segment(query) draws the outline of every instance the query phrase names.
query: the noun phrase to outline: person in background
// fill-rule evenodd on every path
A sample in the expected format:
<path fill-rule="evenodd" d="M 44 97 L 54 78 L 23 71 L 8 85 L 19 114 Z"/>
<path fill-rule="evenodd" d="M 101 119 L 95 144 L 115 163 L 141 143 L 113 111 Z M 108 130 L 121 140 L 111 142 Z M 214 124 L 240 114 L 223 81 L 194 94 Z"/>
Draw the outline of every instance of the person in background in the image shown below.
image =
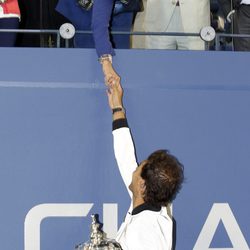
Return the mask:
<path fill-rule="evenodd" d="M 20 17 L 20 11 L 19 7 L 18 2 L 17 0 L 0 0 L 0 29 L 18 29 L 19 25 Z M 3 47 L 11 47 L 15 46 L 17 34 L 13 32 L 0 32 L 0 46 Z"/>
<path fill-rule="evenodd" d="M 135 26 L 134 31 L 157 32 L 169 32 L 192 33 L 200 33 L 201 27 L 210 26 L 210 0 L 147 0 L 145 6 L 144 20 L 141 23 L 141 15 L 138 15 L 135 20 Z M 182 50 L 205 50 L 205 42 L 200 37 L 170 36 L 145 36 L 145 43 L 144 47 L 150 49 L 169 49 L 173 50 L 177 49 Z M 142 47 L 141 43 L 139 46 L 135 44 L 133 47 Z M 142 24 L 138 26 L 137 21 Z"/>
<path fill-rule="evenodd" d="M 40 1 L 38 0 L 27 1 L 25 0 L 19 0 L 19 4 L 21 12 L 22 17 L 20 25 L 21 30 L 22 29 L 42 29 L 41 22 L 41 15 L 42 10 L 40 7 Z M 41 44 L 40 39 L 43 35 L 32 33 L 22 33 L 18 35 L 17 46 L 22 47 L 40 47 Z"/>
<path fill-rule="evenodd" d="M 141 12 L 139 12 L 136 14 L 133 26 L 133 32 L 145 32 L 144 22 L 145 18 L 146 8 L 147 4 L 147 0 L 143 0 L 143 2 L 144 10 Z M 137 49 L 144 49 L 145 47 L 145 35 L 133 35 L 132 38 L 132 43 L 131 47 Z"/>
<path fill-rule="evenodd" d="M 22 18 L 21 17 L 20 29 L 37 30 L 43 29 L 54 30 L 59 29 L 62 23 L 68 22 L 68 20 L 55 11 L 55 7 L 58 1 L 59 0 L 29 0 L 31 1 L 23 0 L 18 0 Z M 24 34 L 19 34 L 18 39 L 17 45 L 21 47 L 56 47 L 56 34 L 46 33 L 47 34 L 41 33 L 43 34 L 35 33 L 22 33 Z"/>
<path fill-rule="evenodd" d="M 131 30 L 134 13 L 130 12 L 115 14 L 113 12 L 115 0 L 95 0 L 89 9 L 82 8 L 77 2 L 77 0 L 59 0 L 56 9 L 56 10 L 70 20 L 77 30 L 89 31 L 93 30 L 93 34 L 76 34 L 75 38 L 74 47 L 81 48 L 96 48 L 97 55 L 99 60 L 102 65 L 103 73 L 104 71 L 105 81 L 108 83 L 119 80 L 119 76 L 112 66 L 112 58 L 115 54 L 113 47 L 121 49 L 126 48 L 130 48 L 130 35 L 118 35 L 110 36 L 109 31 L 129 31 Z M 83 3 L 91 2 L 87 0 Z"/>
<path fill-rule="evenodd" d="M 225 16 L 230 22 L 232 19 L 232 30 L 234 34 L 243 34 L 250 35 L 250 0 L 219 0 L 220 3 L 222 7 Z M 244 38 L 233 38 L 233 42 L 234 50 L 237 51 L 250 51 L 250 38 L 246 38 L 242 37 Z"/>
<path fill-rule="evenodd" d="M 114 6 L 114 0 L 96 0 L 93 6 L 92 21 L 92 26 L 94 42 L 98 58 L 101 64 L 104 75 L 105 81 L 107 84 L 111 84 L 117 81 L 121 81 L 119 76 L 113 67 L 112 63 L 112 59 L 115 54 L 110 38 L 109 31 L 109 26 L 113 8 Z M 132 23 L 132 18 L 131 21 Z M 129 48 L 129 43 L 128 46 Z"/>
<path fill-rule="evenodd" d="M 107 92 L 109 105 L 112 112 L 113 120 L 113 129 L 114 149 L 115 155 L 120 172 L 131 198 L 131 204 L 128 212 L 117 234 L 116 241 L 119 242 L 123 250 L 172 250 L 173 224 L 172 219 L 167 210 L 167 206 L 174 200 L 181 188 L 184 177 L 184 173 L 183 166 L 176 157 L 172 155 L 166 150 L 158 150 L 154 152 L 146 159 L 139 164 L 137 164 L 133 142 L 128 125 L 122 100 L 123 96 L 123 91 L 119 81 L 108 86 Z"/>

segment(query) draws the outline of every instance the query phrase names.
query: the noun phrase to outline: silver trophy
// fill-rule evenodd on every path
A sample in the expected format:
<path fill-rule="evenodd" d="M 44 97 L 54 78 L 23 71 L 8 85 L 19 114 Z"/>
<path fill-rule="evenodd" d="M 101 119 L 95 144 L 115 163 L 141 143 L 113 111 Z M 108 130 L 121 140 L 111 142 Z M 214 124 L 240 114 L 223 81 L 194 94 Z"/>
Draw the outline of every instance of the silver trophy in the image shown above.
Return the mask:
<path fill-rule="evenodd" d="M 92 220 L 91 227 L 90 241 L 83 243 L 80 244 L 75 247 L 75 250 L 122 250 L 121 246 L 116 241 L 112 239 L 108 239 L 105 237 L 105 233 L 100 229 L 100 224 L 97 222 L 96 215 L 91 215 Z"/>

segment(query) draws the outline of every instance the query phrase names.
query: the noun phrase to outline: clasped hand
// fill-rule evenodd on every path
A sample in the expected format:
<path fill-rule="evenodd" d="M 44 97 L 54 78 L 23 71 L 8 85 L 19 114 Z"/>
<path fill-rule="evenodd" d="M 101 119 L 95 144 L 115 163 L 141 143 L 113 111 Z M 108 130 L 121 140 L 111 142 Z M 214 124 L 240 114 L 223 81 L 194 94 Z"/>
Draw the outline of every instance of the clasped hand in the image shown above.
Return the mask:
<path fill-rule="evenodd" d="M 109 86 L 117 82 L 120 82 L 120 77 L 116 72 L 113 67 L 111 62 L 107 60 L 102 63 L 102 67 L 104 75 L 105 83 L 108 87 Z"/>

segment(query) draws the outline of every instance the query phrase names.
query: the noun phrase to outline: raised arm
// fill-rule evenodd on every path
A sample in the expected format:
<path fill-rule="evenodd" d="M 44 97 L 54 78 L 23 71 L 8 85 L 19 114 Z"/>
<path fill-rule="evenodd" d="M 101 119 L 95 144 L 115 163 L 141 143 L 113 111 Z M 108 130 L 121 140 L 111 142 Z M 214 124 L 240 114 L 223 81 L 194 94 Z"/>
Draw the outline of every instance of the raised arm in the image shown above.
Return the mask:
<path fill-rule="evenodd" d="M 107 84 L 111 84 L 120 80 L 119 76 L 114 69 L 112 65 L 112 58 L 115 54 L 110 40 L 109 27 L 112 12 L 114 4 L 114 0 L 95 0 L 93 7 L 92 20 L 92 27 L 95 46 L 99 60 L 102 65 L 103 72 L 105 77 L 105 81 Z"/>
<path fill-rule="evenodd" d="M 115 55 L 109 36 L 109 25 L 113 7 L 114 1 L 115 0 L 95 0 L 93 5 L 92 22 L 93 35 L 95 43 L 95 45 L 98 57 L 109 54 L 110 55 Z"/>
<path fill-rule="evenodd" d="M 120 172 L 126 186 L 131 196 L 131 193 L 128 188 L 131 182 L 132 178 L 133 171 L 137 168 L 137 164 L 135 155 L 135 151 L 133 141 L 131 136 L 122 102 L 123 92 L 122 88 L 119 82 L 118 82 L 110 86 L 107 92 L 108 95 L 109 105 L 113 113 L 113 127 L 114 149 L 115 155 Z"/>

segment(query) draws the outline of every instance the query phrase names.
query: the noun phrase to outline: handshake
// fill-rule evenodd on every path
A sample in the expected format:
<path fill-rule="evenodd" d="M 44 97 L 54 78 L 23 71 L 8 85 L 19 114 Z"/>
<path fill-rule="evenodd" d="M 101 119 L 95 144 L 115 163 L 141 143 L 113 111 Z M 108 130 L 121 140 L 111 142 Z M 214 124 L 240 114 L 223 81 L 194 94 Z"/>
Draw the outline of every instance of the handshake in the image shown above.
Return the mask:
<path fill-rule="evenodd" d="M 108 87 L 107 92 L 109 106 L 112 111 L 113 116 L 113 120 L 122 119 L 123 119 L 127 116 L 125 114 L 125 110 L 123 107 L 123 90 L 119 80 L 111 84 L 108 84 L 107 87 Z"/>

